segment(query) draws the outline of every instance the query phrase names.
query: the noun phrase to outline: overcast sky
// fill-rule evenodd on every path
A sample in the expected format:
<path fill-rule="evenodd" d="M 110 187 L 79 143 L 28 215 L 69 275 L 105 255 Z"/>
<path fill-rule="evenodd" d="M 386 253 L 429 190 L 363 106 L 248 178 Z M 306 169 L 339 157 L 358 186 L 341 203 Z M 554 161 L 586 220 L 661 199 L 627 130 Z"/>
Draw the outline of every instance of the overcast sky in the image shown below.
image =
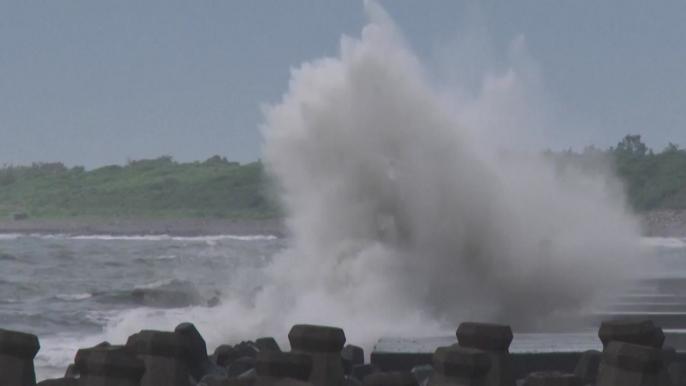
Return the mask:
<path fill-rule="evenodd" d="M 278 102 L 288 85 L 290 68 L 308 60 L 336 55 L 341 35 L 358 36 L 366 20 L 361 1 L 79 1 L 0 1 L 0 164 L 23 164 L 40 161 L 57 161 L 90 167 L 170 154 L 180 161 L 200 160 L 216 154 L 246 163 L 261 157 L 260 104 Z M 686 2 L 606 1 L 499 1 L 466 2 L 450 0 L 418 1 L 382 1 L 415 52 L 440 81 L 481 84 L 484 72 L 508 70 L 508 49 L 517 38 L 525 40 L 529 58 L 534 64 L 543 89 L 561 114 L 560 132 L 546 145 L 555 148 L 614 145 L 626 133 L 641 133 L 650 147 L 661 150 L 669 141 L 686 145 Z"/>

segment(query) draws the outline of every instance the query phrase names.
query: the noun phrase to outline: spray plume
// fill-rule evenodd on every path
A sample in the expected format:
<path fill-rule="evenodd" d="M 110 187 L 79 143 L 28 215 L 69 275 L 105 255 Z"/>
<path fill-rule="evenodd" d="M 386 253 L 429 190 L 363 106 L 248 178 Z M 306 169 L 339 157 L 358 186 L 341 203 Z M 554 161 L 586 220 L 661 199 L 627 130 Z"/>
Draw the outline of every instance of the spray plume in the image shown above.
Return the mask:
<path fill-rule="evenodd" d="M 470 102 L 457 105 L 427 83 L 421 63 L 406 45 L 394 23 L 377 3 L 365 2 L 370 21 L 358 39 L 342 37 L 339 57 L 311 61 L 293 70 L 288 91 L 280 103 L 265 108 L 265 164 L 279 188 L 293 236 L 291 247 L 258 272 L 259 280 L 244 271 L 233 276 L 264 285 L 247 301 L 234 294 L 212 313 L 213 323 L 199 326 L 210 342 L 230 342 L 266 334 L 283 339 L 293 324 L 306 323 L 342 326 L 350 341 L 368 346 L 381 336 L 423 336 L 454 332 L 461 320 L 510 323 L 517 331 L 561 328 L 592 306 L 595 298 L 629 275 L 638 258 L 638 224 L 626 210 L 623 196 L 605 173 L 588 174 L 568 168 L 564 174 L 539 157 L 497 156 L 494 150 L 472 142 L 484 125 L 506 121 L 511 109 L 500 112 L 502 97 L 482 103 Z M 503 84 L 516 83 L 509 72 L 502 83 L 489 79 L 485 85 L 501 93 Z M 460 115 L 468 116 L 469 126 L 461 125 Z M 216 325 L 217 309 L 226 322 Z"/>

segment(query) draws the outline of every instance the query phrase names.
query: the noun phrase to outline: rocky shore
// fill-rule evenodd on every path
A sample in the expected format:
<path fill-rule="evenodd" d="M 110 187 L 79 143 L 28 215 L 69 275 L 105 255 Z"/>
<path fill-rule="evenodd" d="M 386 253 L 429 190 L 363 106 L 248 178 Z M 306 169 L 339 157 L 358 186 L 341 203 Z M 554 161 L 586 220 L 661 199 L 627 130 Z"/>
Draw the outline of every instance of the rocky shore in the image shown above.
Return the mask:
<path fill-rule="evenodd" d="M 573 361 L 561 361 L 552 353 L 528 357 L 510 353 L 509 348 L 514 336 L 511 328 L 506 325 L 467 322 L 459 325 L 456 332 L 457 343 L 436 348 L 432 355 L 417 363 L 374 352 L 367 363 L 362 347 L 347 344 L 344 330 L 334 327 L 301 324 L 293 326 L 288 335 L 291 351 L 283 351 L 273 337 L 264 337 L 234 345 L 221 345 L 209 356 L 205 339 L 192 323 L 182 323 L 173 331 L 142 330 L 115 346 L 107 342 L 76 351 L 73 364 L 67 368 L 63 377 L 40 381 L 39 386 L 95 386 L 108 385 L 153 386 L 163 385 L 188 386 L 252 385 L 257 386 L 395 386 L 506 385 L 541 386 L 550 385 L 571 386 L 682 385 L 686 377 L 683 357 L 672 347 L 665 345 L 665 333 L 649 320 L 602 322 L 597 336 L 602 345 L 602 351 L 591 350 L 576 354 Z M 41 348 L 37 335 L 0 329 L 0 384 L 36 386 L 33 359 Z"/>

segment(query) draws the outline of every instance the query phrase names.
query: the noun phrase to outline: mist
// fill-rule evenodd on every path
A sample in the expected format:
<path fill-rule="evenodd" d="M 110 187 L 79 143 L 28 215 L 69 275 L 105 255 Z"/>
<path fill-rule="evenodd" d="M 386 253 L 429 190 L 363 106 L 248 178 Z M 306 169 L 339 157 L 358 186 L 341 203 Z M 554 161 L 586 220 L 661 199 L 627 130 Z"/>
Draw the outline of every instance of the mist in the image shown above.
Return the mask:
<path fill-rule="evenodd" d="M 376 2 L 364 3 L 369 20 L 358 38 L 342 36 L 338 56 L 312 60 L 292 70 L 288 89 L 281 102 L 264 107 L 264 162 L 286 213 L 292 237 L 289 248 L 276 256 L 267 266 L 227 273 L 231 283 L 221 306 L 191 315 L 209 342 L 236 342 L 247 336 L 273 335 L 283 343 L 292 324 L 305 323 L 343 327 L 350 342 L 370 348 L 380 336 L 419 337 L 453 333 L 462 320 L 509 323 L 516 331 L 557 331 L 580 327 L 580 318 L 594 307 L 598 299 L 636 272 L 640 258 L 638 221 L 626 207 L 622 186 L 603 164 L 592 172 L 556 167 L 533 151 L 503 153 L 500 138 L 530 138 L 555 120 L 555 109 L 547 103 L 541 81 L 528 60 L 519 60 L 517 66 L 477 81 L 469 77 L 469 85 L 481 85 L 467 98 L 455 82 L 437 83 L 405 42 L 394 22 Z M 141 323 L 125 318 L 110 330 L 124 337 Z M 163 327 L 178 322 L 166 316 L 147 320 Z M 522 52 L 522 39 L 515 39 L 515 52 Z M 458 60 L 449 67 L 460 68 Z"/>

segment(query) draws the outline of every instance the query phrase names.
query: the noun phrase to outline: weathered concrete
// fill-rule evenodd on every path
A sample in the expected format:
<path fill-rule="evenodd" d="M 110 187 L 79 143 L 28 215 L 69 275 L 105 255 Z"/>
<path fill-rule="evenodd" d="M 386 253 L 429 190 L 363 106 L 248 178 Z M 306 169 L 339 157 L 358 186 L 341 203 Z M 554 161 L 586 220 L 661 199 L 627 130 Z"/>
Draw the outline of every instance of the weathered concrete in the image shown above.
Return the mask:
<path fill-rule="evenodd" d="M 673 386 L 671 377 L 669 373 L 669 369 L 673 362 L 676 357 L 676 351 L 673 347 L 669 346 L 665 346 L 661 349 L 662 359 L 662 365 L 659 375 L 658 373 L 659 385 L 662 386 Z"/>
<path fill-rule="evenodd" d="M 429 386 L 448 386 L 452 385 L 479 386 L 491 385 L 488 380 L 489 371 L 491 367 L 491 355 L 487 352 L 481 350 L 454 345 L 447 347 L 439 347 L 433 355 L 433 366 L 435 373 L 426 384 Z"/>
<path fill-rule="evenodd" d="M 217 365 L 221 367 L 226 367 L 232 363 L 232 362 L 240 357 L 238 352 L 233 346 L 229 345 L 219 345 L 215 350 L 211 357 L 212 361 Z"/>
<path fill-rule="evenodd" d="M 227 368 L 227 376 L 230 378 L 239 376 L 252 369 L 256 367 L 256 358 L 244 357 L 234 360 Z"/>
<path fill-rule="evenodd" d="M 380 368 L 374 364 L 364 364 L 360 365 L 354 366 L 353 365 L 352 376 L 359 381 L 362 382 L 367 375 L 376 373 L 381 372 Z"/>
<path fill-rule="evenodd" d="M 141 380 L 141 386 L 155 386 L 159 385 L 178 386 L 190 386 L 190 376 L 188 365 L 190 354 L 190 348 L 187 339 L 175 333 L 149 330 L 144 330 L 129 337 L 126 345 L 131 348 L 144 363 L 146 370 Z"/>
<path fill-rule="evenodd" d="M 490 358 L 490 370 L 486 377 L 488 384 L 495 386 L 515 386 L 515 379 L 511 363 L 509 352 L 509 347 L 513 339 L 513 334 L 511 328 L 505 325 L 466 322 L 461 324 L 458 328 L 456 334 L 460 347 L 479 349 L 488 353 Z"/>
<path fill-rule="evenodd" d="M 535 372 L 526 377 L 523 383 L 524 386 L 582 386 L 583 384 L 581 378 L 573 374 L 551 371 L 553 372 Z"/>
<path fill-rule="evenodd" d="M 282 351 L 275 339 L 272 337 L 265 337 L 261 338 L 258 338 L 255 342 L 256 347 L 261 351 L 269 351 L 280 352 Z"/>
<path fill-rule="evenodd" d="M 599 386 L 637 386 L 658 385 L 658 375 L 662 367 L 662 352 L 657 349 L 642 345 L 638 345 L 616 341 L 611 341 L 603 352 L 603 361 L 600 367 L 596 385 Z"/>
<path fill-rule="evenodd" d="M 420 366 L 413 367 L 411 371 L 417 379 L 420 384 L 422 384 L 433 376 L 435 372 L 431 365 L 424 365 Z"/>
<path fill-rule="evenodd" d="M 176 327 L 174 332 L 184 337 L 188 341 L 190 352 L 189 367 L 189 371 L 193 379 L 197 382 L 203 378 L 206 374 L 213 374 L 226 375 L 225 368 L 220 367 L 210 361 L 205 340 L 194 325 L 190 323 L 182 323 Z"/>
<path fill-rule="evenodd" d="M 360 365 L 364 364 L 364 350 L 360 347 L 352 345 L 346 345 L 341 352 L 343 363 L 344 368 L 346 375 L 352 374 L 352 370 L 354 366 Z"/>
<path fill-rule="evenodd" d="M 686 362 L 681 362 L 677 363 L 673 363 L 669 368 L 668 371 L 672 385 L 677 386 L 686 386 Z"/>
<path fill-rule="evenodd" d="M 313 368 L 313 359 L 309 354 L 295 353 L 289 353 L 270 351 L 262 351 L 257 355 L 255 368 L 257 375 L 256 386 L 291 385 L 314 385 L 309 381 Z M 330 385 L 337 385 L 333 383 Z"/>
<path fill-rule="evenodd" d="M 661 328 L 655 326 L 653 322 L 648 319 L 643 321 L 608 321 L 602 322 L 598 334 L 598 335 L 605 349 L 611 341 L 616 341 L 651 347 L 658 349 L 662 348 L 665 340 L 665 336 Z"/>
<path fill-rule="evenodd" d="M 78 386 L 78 380 L 74 378 L 59 378 L 57 379 L 47 379 L 37 383 L 37 386 Z"/>
<path fill-rule="evenodd" d="M 419 386 L 418 381 L 412 372 L 390 372 L 388 373 L 381 373 L 371 374 L 365 377 L 362 383 L 365 386 Z"/>
<path fill-rule="evenodd" d="M 322 326 L 306 325 L 294 325 L 288 336 L 293 353 L 302 353 L 312 356 L 313 364 L 311 375 L 309 380 L 316 386 L 327 386 L 338 385 L 343 382 L 345 374 L 342 362 L 341 353 L 346 340 L 345 335 L 343 330 L 339 328 Z"/>
<path fill-rule="evenodd" d="M 96 347 L 78 350 L 75 359 L 75 367 L 80 375 L 79 382 L 79 386 L 109 386 L 113 385 L 122 386 L 139 386 L 142 377 L 145 372 L 145 365 L 142 360 L 136 358 L 135 353 L 130 347 L 122 346 L 112 346 L 108 347 Z"/>
<path fill-rule="evenodd" d="M 602 359 L 602 353 L 596 350 L 591 350 L 584 352 L 581 358 L 574 371 L 574 375 L 580 378 L 584 385 L 590 384 L 594 384 L 596 380 L 600 363 Z"/>
<path fill-rule="evenodd" d="M 15 386 L 32 386 L 36 385 L 35 371 L 33 360 L 40 348 L 39 342 L 36 335 L 15 331 L 0 329 L 0 383 Z"/>
<path fill-rule="evenodd" d="M 244 341 L 234 346 L 240 358 L 245 357 L 255 358 L 260 351 L 258 347 L 255 342 L 249 341 Z"/>

